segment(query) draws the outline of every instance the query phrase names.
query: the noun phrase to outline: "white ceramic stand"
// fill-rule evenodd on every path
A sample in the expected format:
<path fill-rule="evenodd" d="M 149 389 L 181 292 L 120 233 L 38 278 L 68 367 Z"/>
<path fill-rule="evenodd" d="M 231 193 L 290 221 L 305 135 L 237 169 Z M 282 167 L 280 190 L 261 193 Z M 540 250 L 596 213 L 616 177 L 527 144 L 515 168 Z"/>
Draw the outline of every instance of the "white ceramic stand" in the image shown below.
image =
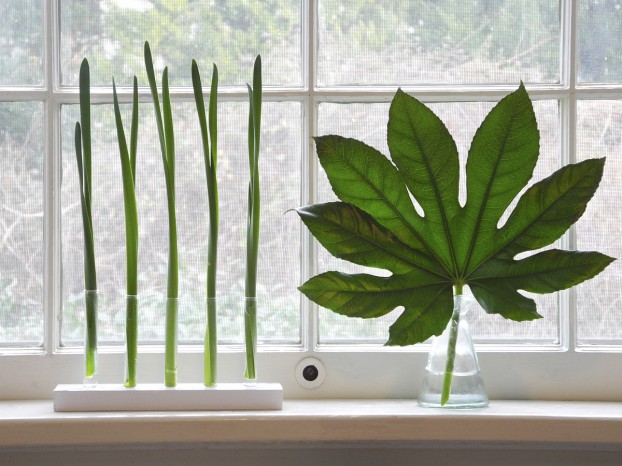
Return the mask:
<path fill-rule="evenodd" d="M 283 398 L 282 385 L 275 383 L 259 383 L 253 386 L 247 386 L 240 383 L 223 383 L 209 388 L 197 383 L 183 383 L 169 389 L 161 384 L 140 384 L 133 388 L 126 388 L 120 384 L 99 384 L 93 387 L 86 387 L 76 384 L 61 384 L 54 389 L 54 410 L 83 412 L 92 411 L 178 411 L 201 410 L 281 410 Z"/>

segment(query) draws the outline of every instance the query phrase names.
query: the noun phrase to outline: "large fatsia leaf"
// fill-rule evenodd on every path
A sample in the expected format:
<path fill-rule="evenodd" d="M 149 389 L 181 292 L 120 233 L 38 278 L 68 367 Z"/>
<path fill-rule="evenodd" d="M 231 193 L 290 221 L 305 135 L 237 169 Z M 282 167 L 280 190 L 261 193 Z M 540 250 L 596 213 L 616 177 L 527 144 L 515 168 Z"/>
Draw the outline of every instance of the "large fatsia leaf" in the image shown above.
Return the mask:
<path fill-rule="evenodd" d="M 452 285 L 458 294 L 466 284 L 485 310 L 516 321 L 540 319 L 534 301 L 519 292 L 548 293 L 574 286 L 600 273 L 613 259 L 595 252 L 547 250 L 516 261 L 517 254 L 542 248 L 553 243 L 583 214 L 602 177 L 604 160 L 594 159 L 566 166 L 526 190 L 502 227 L 498 227 L 502 215 L 531 178 L 538 158 L 539 134 L 531 102 L 522 84 L 518 90 L 501 100 L 491 111 L 475 134 L 468 157 L 466 171 L 467 200 L 463 207 L 458 202 L 458 158 L 455 144 L 444 124 L 422 103 L 399 90 L 392 102 L 388 127 L 388 143 L 393 162 L 375 149 L 357 140 L 333 136 L 316 137 L 318 157 L 340 202 L 304 207 L 296 210 L 311 232 L 328 251 L 337 257 L 360 265 L 385 269 L 393 274 L 388 277 L 328 272 L 312 278 L 299 288 L 310 299 L 320 305 L 346 316 L 368 318 L 381 316 L 400 306 L 405 309 L 389 330 L 388 345 L 405 345 L 420 342 L 444 330 L 453 310 Z M 418 214 L 409 193 L 425 212 L 423 216 Z"/>

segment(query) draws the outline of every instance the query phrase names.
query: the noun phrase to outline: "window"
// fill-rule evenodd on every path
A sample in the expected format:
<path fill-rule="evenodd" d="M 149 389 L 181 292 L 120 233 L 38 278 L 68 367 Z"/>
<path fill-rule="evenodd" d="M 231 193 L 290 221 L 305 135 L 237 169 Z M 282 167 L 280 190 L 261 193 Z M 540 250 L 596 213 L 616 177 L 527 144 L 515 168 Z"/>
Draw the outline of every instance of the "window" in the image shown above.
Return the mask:
<path fill-rule="evenodd" d="M 359 138 L 385 152 L 388 105 L 398 86 L 429 104 L 449 127 L 464 158 L 474 131 L 495 102 L 524 81 L 533 100 L 541 136 L 541 155 L 534 181 L 565 163 L 606 155 L 605 179 L 583 218 L 560 242 L 562 248 L 598 250 L 614 257 L 622 256 L 619 206 L 622 186 L 622 0 L 374 1 L 280 0 L 178 3 L 168 0 L 10 0 L 2 3 L 0 21 L 0 346 L 0 368 L 4 374 L 0 398 L 49 397 L 54 385 L 81 380 L 82 319 L 80 297 L 83 286 L 81 224 L 72 131 L 78 116 L 77 72 L 83 56 L 90 61 L 93 111 L 95 245 L 100 294 L 100 380 L 119 383 L 122 377 L 125 276 L 122 189 L 113 117 L 111 81 L 114 74 L 122 103 L 130 103 L 132 75 L 138 76 L 141 102 L 137 183 L 140 230 L 139 294 L 141 315 L 139 382 L 162 381 L 162 348 L 167 239 L 164 181 L 142 55 L 143 40 L 150 40 L 157 72 L 169 65 L 177 154 L 177 206 L 180 252 L 180 381 L 201 380 L 201 372 L 207 215 L 204 169 L 190 79 L 190 59 L 197 59 L 205 85 L 213 62 L 219 66 L 219 176 L 221 223 L 219 271 L 220 381 L 239 380 L 242 372 L 242 315 L 246 189 L 246 81 L 250 81 L 254 56 L 261 52 L 264 65 L 264 117 L 261 154 L 262 218 L 260 270 L 259 378 L 283 383 L 287 396 L 414 397 L 425 361 L 426 345 L 403 349 L 382 347 L 393 314 L 377 320 L 349 320 L 313 306 L 295 288 L 318 271 L 349 268 L 318 248 L 290 208 L 334 198 L 317 162 L 311 136 L 332 133 Z M 620 371 L 611 371 L 622 349 L 621 266 L 617 261 L 595 279 L 570 291 L 537 297 L 543 320 L 518 324 L 475 311 L 472 324 L 489 393 L 492 398 L 619 399 Z M 298 386 L 293 375 L 297 362 L 310 355 L 323 360 L 327 374 L 322 388 L 312 393 Z"/>

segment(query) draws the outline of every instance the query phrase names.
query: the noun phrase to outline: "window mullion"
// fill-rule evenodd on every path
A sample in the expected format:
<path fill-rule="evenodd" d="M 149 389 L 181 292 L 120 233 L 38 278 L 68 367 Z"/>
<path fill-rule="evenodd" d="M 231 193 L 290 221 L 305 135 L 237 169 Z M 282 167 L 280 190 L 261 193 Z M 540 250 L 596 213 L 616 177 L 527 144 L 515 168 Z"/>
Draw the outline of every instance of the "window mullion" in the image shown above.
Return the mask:
<path fill-rule="evenodd" d="M 561 108 L 563 112 L 562 117 L 562 165 L 576 162 L 576 141 L 577 75 L 578 65 L 577 61 L 578 53 L 577 46 L 578 42 L 577 3 L 573 1 L 567 0 L 564 3 L 565 15 L 564 32 L 563 57 L 567 62 L 566 67 L 566 82 L 569 92 L 565 104 Z M 570 351 L 574 351 L 577 344 L 577 290 L 574 286 L 568 292 L 568 314 L 567 325 L 562 328 L 567 332 L 567 346 Z M 574 224 L 570 229 L 568 235 L 563 239 L 565 248 L 576 250 L 577 244 L 576 228 Z"/>
<path fill-rule="evenodd" d="M 301 184 L 303 205 L 314 203 L 317 197 L 317 164 L 314 155 L 314 143 L 312 137 L 317 133 L 317 109 L 316 94 L 317 72 L 317 0 L 306 0 L 303 5 L 303 22 L 306 26 L 303 36 L 303 55 L 305 62 L 303 69 L 305 73 L 304 80 L 307 96 L 303 112 L 303 142 L 301 146 L 303 150 L 303 168 L 302 173 L 303 179 Z M 301 307 L 303 323 L 302 327 L 304 347 L 309 350 L 315 347 L 319 341 L 319 321 L 317 305 L 306 299 L 301 295 Z M 302 280 L 305 281 L 317 272 L 317 251 L 316 244 L 307 230 L 302 228 L 302 249 L 301 254 Z"/>
<path fill-rule="evenodd" d="M 60 267 L 60 188 L 60 125 L 59 116 L 60 112 L 55 94 L 58 87 L 58 75 L 59 39 L 58 16 L 59 0 L 44 1 L 44 37 L 45 57 L 44 61 L 45 73 L 45 144 L 44 165 L 45 169 L 44 186 L 44 243 L 45 247 L 44 268 L 44 293 L 45 339 L 44 347 L 47 353 L 52 353 L 57 348 L 59 328 L 57 314 L 60 309 L 61 280 Z"/>

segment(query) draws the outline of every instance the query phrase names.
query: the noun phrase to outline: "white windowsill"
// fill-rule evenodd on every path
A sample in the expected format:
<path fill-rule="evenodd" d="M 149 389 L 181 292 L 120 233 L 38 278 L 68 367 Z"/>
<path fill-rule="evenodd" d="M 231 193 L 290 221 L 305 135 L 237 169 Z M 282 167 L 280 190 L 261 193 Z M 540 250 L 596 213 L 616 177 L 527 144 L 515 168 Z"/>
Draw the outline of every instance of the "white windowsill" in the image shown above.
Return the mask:
<path fill-rule="evenodd" d="M 574 447 L 622 449 L 622 403 L 527 401 L 492 401 L 488 408 L 473 410 L 444 410 L 419 408 L 414 400 L 285 400 L 282 411 L 206 412 L 115 412 L 93 413 L 54 413 L 51 400 L 37 401 L 0 401 L 0 448 L 71 447 L 106 445 L 221 444 L 287 444 L 312 442 L 329 443 L 373 442 L 386 443 L 398 442 L 479 443 L 523 445 L 546 444 Z"/>

